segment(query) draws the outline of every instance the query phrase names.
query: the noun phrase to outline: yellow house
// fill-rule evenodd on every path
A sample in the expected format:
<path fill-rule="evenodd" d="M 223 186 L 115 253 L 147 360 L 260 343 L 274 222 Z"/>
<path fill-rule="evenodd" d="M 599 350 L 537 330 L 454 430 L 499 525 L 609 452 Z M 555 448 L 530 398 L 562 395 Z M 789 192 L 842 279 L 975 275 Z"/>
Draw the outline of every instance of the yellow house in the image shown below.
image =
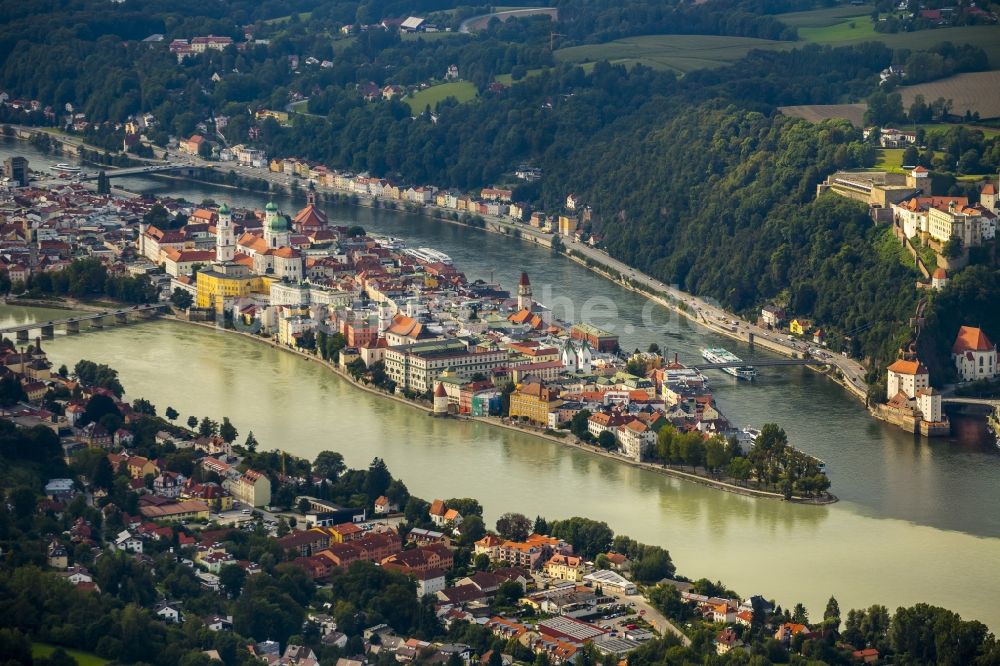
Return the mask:
<path fill-rule="evenodd" d="M 811 322 L 805 319 L 793 319 L 789 325 L 789 329 L 792 334 L 799 335 L 805 335 L 811 328 Z"/>
<path fill-rule="evenodd" d="M 558 220 L 558 228 L 559 234 L 568 236 L 575 232 L 578 226 L 577 218 L 575 217 L 559 215 Z"/>
<path fill-rule="evenodd" d="M 515 391 L 510 395 L 509 417 L 514 418 L 519 417 L 544 426 L 548 425 L 548 418 L 550 411 L 563 403 L 555 397 L 555 392 L 540 384 L 535 382 L 524 385 L 519 385 Z"/>
<path fill-rule="evenodd" d="M 277 173 L 282 173 L 283 169 L 283 160 L 279 159 L 271 159 L 269 166 L 269 171 Z"/>
<path fill-rule="evenodd" d="M 583 568 L 581 558 L 576 556 L 570 556 L 558 554 L 552 556 L 545 566 L 545 572 L 551 579 L 564 580 L 572 582 L 581 582 L 583 578 Z"/>
<path fill-rule="evenodd" d="M 197 275 L 197 292 L 196 305 L 200 308 L 213 308 L 218 312 L 223 312 L 227 300 L 247 297 L 252 293 L 269 293 L 270 285 L 276 279 L 265 276 L 252 275 L 243 266 L 238 266 L 242 271 L 229 271 L 234 267 L 224 267 L 216 265 L 207 270 L 199 271 Z"/>

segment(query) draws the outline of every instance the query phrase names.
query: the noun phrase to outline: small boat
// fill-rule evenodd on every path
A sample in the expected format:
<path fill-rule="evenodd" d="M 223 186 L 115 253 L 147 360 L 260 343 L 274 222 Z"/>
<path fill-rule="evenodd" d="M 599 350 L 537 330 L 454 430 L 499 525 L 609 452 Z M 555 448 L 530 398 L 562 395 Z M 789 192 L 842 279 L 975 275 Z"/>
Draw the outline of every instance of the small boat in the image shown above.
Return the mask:
<path fill-rule="evenodd" d="M 60 163 L 50 166 L 50 170 L 68 173 L 78 173 L 81 171 L 81 167 L 69 164 L 63 163 Z"/>

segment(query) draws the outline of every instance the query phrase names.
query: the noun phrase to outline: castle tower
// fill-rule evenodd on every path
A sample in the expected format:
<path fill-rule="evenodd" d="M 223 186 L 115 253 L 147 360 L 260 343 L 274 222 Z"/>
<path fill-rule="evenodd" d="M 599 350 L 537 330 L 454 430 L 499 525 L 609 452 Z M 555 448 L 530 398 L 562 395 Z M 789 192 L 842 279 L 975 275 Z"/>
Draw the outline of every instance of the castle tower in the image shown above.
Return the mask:
<path fill-rule="evenodd" d="M 522 271 L 519 283 L 517 295 L 517 304 L 518 310 L 532 309 L 534 304 L 532 296 L 532 291 L 529 279 L 527 273 Z"/>
<path fill-rule="evenodd" d="M 216 240 L 216 261 L 220 263 L 233 262 L 235 253 L 235 234 L 232 222 L 232 218 L 230 210 L 224 202 L 218 211 L 218 218 Z"/>
<path fill-rule="evenodd" d="M 433 416 L 442 416 L 447 415 L 448 409 L 448 397 L 445 389 L 442 383 L 438 382 L 433 395 Z"/>
<path fill-rule="evenodd" d="M 268 203 L 265 209 L 264 239 L 269 248 L 275 248 L 287 246 L 289 242 L 288 226 L 285 218 L 278 213 L 277 207 L 273 201 Z"/>

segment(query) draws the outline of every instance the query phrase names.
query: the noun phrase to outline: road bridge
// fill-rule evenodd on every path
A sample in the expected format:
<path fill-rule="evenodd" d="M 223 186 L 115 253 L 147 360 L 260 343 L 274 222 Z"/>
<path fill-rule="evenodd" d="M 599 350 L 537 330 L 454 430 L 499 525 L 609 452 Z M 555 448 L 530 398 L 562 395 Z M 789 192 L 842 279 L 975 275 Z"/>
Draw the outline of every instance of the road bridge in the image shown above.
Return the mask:
<path fill-rule="evenodd" d="M 995 407 L 1000 406 L 1000 399 L 992 398 L 981 398 L 969 397 L 951 396 L 942 398 L 942 404 L 982 405 L 983 406 Z"/>
<path fill-rule="evenodd" d="M 736 362 L 727 362 L 699 364 L 690 366 L 698 370 L 720 369 L 727 368 L 734 368 L 752 366 L 756 367 L 775 366 L 796 366 L 818 364 L 826 364 L 822 361 L 811 358 L 805 358 L 799 359 L 755 359 L 743 360 Z"/>
<path fill-rule="evenodd" d="M 119 177 L 150 174 L 195 168 L 194 162 L 177 162 L 179 163 L 157 164 L 108 170 L 103 171 L 109 179 Z M 81 175 L 80 180 L 96 180 L 99 176 L 100 171 Z"/>
<path fill-rule="evenodd" d="M 47 321 L 42 321 L 7 327 L 0 329 L 0 336 L 15 335 L 18 342 L 26 342 L 31 339 L 31 331 L 38 331 L 43 338 L 52 338 L 57 327 L 64 327 L 67 333 L 77 333 L 81 331 L 80 322 L 87 322 L 91 330 L 104 328 L 105 320 L 110 320 L 117 324 L 122 325 L 129 323 L 130 318 L 145 320 L 158 315 L 161 311 L 170 308 L 169 304 L 147 304 L 98 312 L 87 313 L 65 318 Z"/>

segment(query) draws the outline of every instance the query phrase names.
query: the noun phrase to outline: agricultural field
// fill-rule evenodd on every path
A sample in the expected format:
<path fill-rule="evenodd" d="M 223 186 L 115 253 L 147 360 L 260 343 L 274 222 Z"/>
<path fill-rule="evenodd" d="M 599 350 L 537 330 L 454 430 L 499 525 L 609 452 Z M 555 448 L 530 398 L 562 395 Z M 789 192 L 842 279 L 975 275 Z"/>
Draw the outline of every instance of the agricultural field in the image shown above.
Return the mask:
<path fill-rule="evenodd" d="M 979 114 L 980 118 L 985 119 L 1000 117 L 1000 70 L 985 72 L 966 73 L 936 81 L 899 88 L 903 98 L 904 108 L 908 108 L 917 95 L 922 95 L 927 103 L 939 98 L 952 99 L 951 114 L 964 115 L 967 111 Z M 1000 41 L 1000 31 L 996 37 Z"/>
<path fill-rule="evenodd" d="M 796 43 L 751 38 L 701 35 L 648 35 L 617 40 L 601 44 L 587 45 L 558 49 L 555 53 L 557 61 L 582 64 L 604 60 L 628 66 L 642 64 L 658 70 L 672 70 L 682 73 L 699 69 L 713 68 L 728 65 L 738 60 L 754 49 L 789 49 L 795 47 Z"/>
<path fill-rule="evenodd" d="M 864 103 L 856 103 L 854 104 L 812 105 L 804 105 L 779 107 L 779 111 L 788 116 L 801 118 L 814 123 L 833 118 L 846 119 L 856 127 L 863 127 L 863 117 L 868 105 Z"/>
<path fill-rule="evenodd" d="M 91 653 L 65 648 L 63 650 L 81 666 L 103 666 L 110 662 Z M 34 642 L 31 647 L 33 657 L 40 658 L 49 657 L 58 647 L 45 643 Z"/>
<path fill-rule="evenodd" d="M 514 82 L 511 74 L 499 74 L 494 77 L 494 81 L 508 86 L 513 85 Z M 520 79 L 522 80 L 536 76 L 537 76 L 546 71 L 544 68 L 533 69 L 527 70 L 524 79 Z"/>
<path fill-rule="evenodd" d="M 409 105 L 413 113 L 422 113 L 428 105 L 433 111 L 438 103 L 449 97 L 455 97 L 460 104 L 477 98 L 478 93 L 474 84 L 468 81 L 453 81 L 432 86 L 407 97 L 403 100 Z"/>
<path fill-rule="evenodd" d="M 437 41 L 454 37 L 461 36 L 462 33 L 451 31 L 445 31 L 441 30 L 436 32 L 420 32 L 418 33 L 404 32 L 400 34 L 401 41 L 416 41 L 423 40 L 429 42 Z"/>
<path fill-rule="evenodd" d="M 861 16 L 869 17 L 874 9 L 872 4 L 858 6 L 848 5 L 797 12 L 779 14 L 775 17 L 790 27 L 800 28 L 820 28 L 835 25 L 849 19 Z"/>

